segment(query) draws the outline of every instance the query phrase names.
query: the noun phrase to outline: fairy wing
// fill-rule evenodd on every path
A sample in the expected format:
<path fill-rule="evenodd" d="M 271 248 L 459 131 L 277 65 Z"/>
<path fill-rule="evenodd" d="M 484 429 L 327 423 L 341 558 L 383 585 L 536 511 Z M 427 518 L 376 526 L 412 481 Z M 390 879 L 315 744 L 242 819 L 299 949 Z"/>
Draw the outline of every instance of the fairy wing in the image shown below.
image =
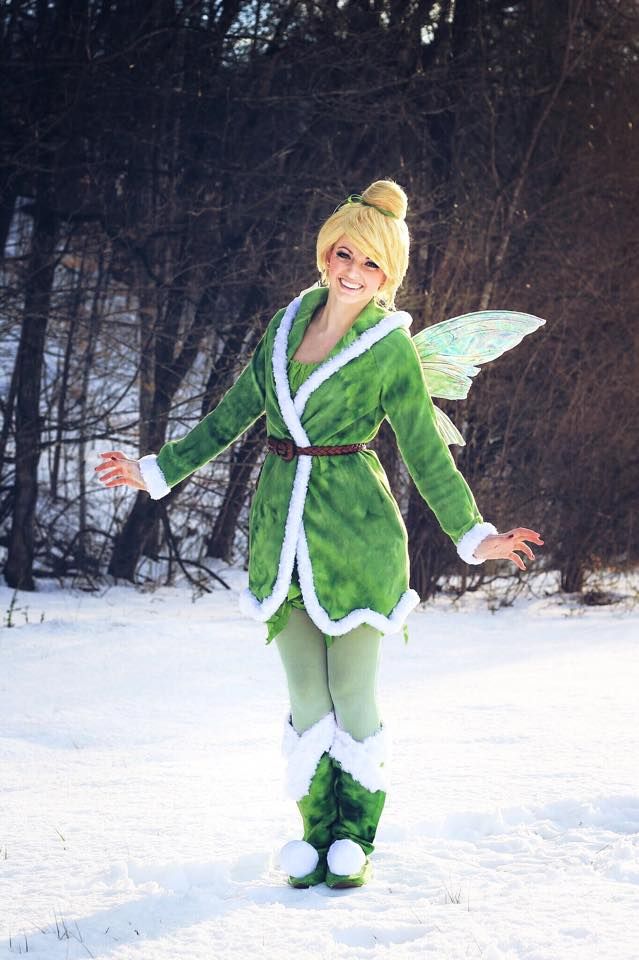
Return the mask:
<path fill-rule="evenodd" d="M 479 364 L 489 362 L 518 344 L 524 337 L 544 324 L 545 320 L 526 313 L 502 310 L 492 310 L 468 313 L 436 324 L 418 333 L 412 338 L 418 350 L 428 390 L 431 396 L 446 399 L 465 399 L 472 384 L 472 379 L 480 370 Z M 434 409 L 437 429 L 446 443 L 464 445 L 465 441 L 450 418 L 435 405 Z"/>
<path fill-rule="evenodd" d="M 465 399 L 472 383 L 472 379 L 480 370 L 480 365 L 496 358 L 519 343 L 524 337 L 544 324 L 545 320 L 530 314 L 504 310 L 488 310 L 464 314 L 438 323 L 421 331 L 412 338 L 418 350 L 427 387 L 431 396 L 447 399 Z"/>
<path fill-rule="evenodd" d="M 465 445 L 465 440 L 448 415 L 436 405 L 433 405 L 435 416 L 435 421 L 437 429 L 446 444 L 450 444 Z"/>

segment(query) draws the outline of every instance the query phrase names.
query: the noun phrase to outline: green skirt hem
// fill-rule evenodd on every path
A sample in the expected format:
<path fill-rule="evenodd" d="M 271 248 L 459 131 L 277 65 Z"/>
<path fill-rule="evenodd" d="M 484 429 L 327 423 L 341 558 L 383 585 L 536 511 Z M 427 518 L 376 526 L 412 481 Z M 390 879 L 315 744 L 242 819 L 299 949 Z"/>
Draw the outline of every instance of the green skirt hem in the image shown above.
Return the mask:
<path fill-rule="evenodd" d="M 283 630 L 287 625 L 292 609 L 306 610 L 295 565 L 287 596 L 275 613 L 266 621 L 267 631 L 266 645 L 270 644 Z M 325 646 L 330 647 L 337 638 L 324 632 Z M 409 641 L 408 626 L 405 622 L 402 628 L 403 638 L 405 643 Z"/>
<path fill-rule="evenodd" d="M 287 625 L 290 615 L 292 609 L 297 609 L 306 610 L 300 585 L 297 576 L 296 568 L 294 568 L 293 575 L 286 599 L 282 603 L 275 613 L 266 621 L 267 633 L 266 644 L 270 644 L 283 630 Z M 334 637 L 328 634 L 323 634 L 327 648 L 331 646 L 335 639 Z"/>

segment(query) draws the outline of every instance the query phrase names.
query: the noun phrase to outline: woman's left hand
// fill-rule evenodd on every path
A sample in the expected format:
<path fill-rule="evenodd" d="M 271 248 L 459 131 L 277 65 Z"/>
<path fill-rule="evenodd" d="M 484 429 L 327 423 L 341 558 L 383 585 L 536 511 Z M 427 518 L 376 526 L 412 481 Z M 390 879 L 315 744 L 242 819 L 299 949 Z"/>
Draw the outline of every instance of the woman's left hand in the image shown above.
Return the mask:
<path fill-rule="evenodd" d="M 478 559 L 484 560 L 489 559 L 509 559 L 522 570 L 526 569 L 525 563 L 516 551 L 520 551 L 533 561 L 535 556 L 527 541 L 540 545 L 544 543 L 539 534 L 527 528 L 515 528 L 505 533 L 486 536 L 474 550 L 474 556 Z"/>

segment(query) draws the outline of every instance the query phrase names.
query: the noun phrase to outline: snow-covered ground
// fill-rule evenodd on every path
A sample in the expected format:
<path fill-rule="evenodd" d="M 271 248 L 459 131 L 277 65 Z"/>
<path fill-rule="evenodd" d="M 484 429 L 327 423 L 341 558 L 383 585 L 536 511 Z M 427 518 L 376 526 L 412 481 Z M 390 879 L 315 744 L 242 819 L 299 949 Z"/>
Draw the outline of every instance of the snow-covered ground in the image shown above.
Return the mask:
<path fill-rule="evenodd" d="M 399 636 L 385 638 L 380 694 L 386 723 L 393 736 L 392 787 L 379 831 L 372 883 L 359 891 L 291 890 L 276 866 L 277 851 L 286 840 L 299 835 L 297 810 L 283 795 L 279 746 L 287 697 L 275 647 L 264 645 L 265 629 L 237 613 L 237 594 L 245 575 L 231 570 L 232 593 L 220 589 L 193 602 L 186 587 L 146 593 L 119 586 L 99 596 L 54 589 L 18 595 L 13 628 L 0 631 L 0 960 L 27 953 L 34 958 L 110 957 L 197 960 L 216 958 L 434 958 L 438 960 L 631 960 L 639 957 L 639 605 L 579 609 L 556 598 L 526 599 L 493 615 L 479 596 L 454 604 L 444 598 L 411 615 L 409 645 Z M 4 624 L 13 593 L 1 588 L 0 615 Z"/>

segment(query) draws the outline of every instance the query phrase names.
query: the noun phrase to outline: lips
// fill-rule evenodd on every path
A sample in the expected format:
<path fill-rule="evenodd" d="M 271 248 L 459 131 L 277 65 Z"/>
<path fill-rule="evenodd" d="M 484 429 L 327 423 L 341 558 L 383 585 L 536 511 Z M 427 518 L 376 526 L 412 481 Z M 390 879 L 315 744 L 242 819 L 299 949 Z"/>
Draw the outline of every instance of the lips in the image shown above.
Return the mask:
<path fill-rule="evenodd" d="M 342 288 L 353 292 L 357 292 L 359 290 L 363 289 L 363 285 L 359 284 L 352 284 L 346 281 L 339 277 L 339 281 Z"/>

